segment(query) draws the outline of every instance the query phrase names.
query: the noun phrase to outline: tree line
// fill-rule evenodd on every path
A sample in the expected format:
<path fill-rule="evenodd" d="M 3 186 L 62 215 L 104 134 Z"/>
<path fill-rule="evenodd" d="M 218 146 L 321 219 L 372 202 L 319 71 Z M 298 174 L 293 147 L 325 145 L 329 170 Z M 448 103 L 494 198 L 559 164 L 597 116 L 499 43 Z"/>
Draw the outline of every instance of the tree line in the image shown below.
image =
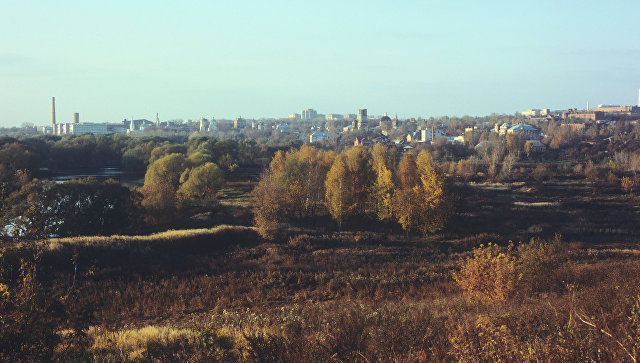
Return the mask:
<path fill-rule="evenodd" d="M 62 236 L 128 233 L 141 226 L 166 221 L 177 216 L 178 212 L 189 206 L 203 208 L 212 207 L 226 176 L 241 165 L 258 165 L 271 151 L 259 147 L 251 140 L 218 140 L 206 137 L 195 137 L 182 144 L 159 138 L 133 138 L 117 135 L 87 135 L 56 138 L 48 136 L 22 139 L 0 138 L 0 203 L 2 230 L 1 234 L 9 238 L 32 239 Z M 94 168 L 119 165 L 126 169 L 145 173 L 145 184 L 141 187 L 127 188 L 114 181 L 101 181 L 91 178 L 60 183 L 34 178 L 43 164 L 61 166 L 74 160 L 79 163 L 72 165 L 76 170 L 90 165 Z"/>
<path fill-rule="evenodd" d="M 394 149 L 387 151 L 383 145 L 377 143 L 370 151 L 358 145 L 341 153 L 319 150 L 307 145 L 295 150 L 277 152 L 254 190 L 254 214 L 256 226 L 263 237 L 275 238 L 289 225 L 328 215 L 337 223 L 341 230 L 344 224 L 358 218 L 369 218 L 385 223 L 398 223 L 406 233 L 417 231 L 425 235 L 442 229 L 453 212 L 453 201 L 450 187 L 444 175 L 428 152 L 423 150 L 416 156 L 410 151 L 400 157 Z"/>

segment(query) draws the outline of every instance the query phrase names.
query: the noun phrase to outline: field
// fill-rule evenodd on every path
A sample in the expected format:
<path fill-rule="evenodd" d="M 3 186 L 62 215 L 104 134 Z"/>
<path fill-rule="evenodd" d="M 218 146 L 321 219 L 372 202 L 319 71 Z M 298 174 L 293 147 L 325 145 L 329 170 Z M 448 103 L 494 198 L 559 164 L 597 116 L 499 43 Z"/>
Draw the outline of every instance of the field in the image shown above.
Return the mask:
<path fill-rule="evenodd" d="M 425 239 L 379 225 L 369 231 L 337 232 L 326 226 L 275 241 L 263 241 L 252 227 L 237 225 L 167 232 L 141 236 L 83 237 L 50 240 L 41 258 L 42 270 L 55 295 L 63 298 L 71 316 L 85 316 L 90 327 L 81 343 L 74 343 L 75 350 L 58 348 L 59 359 L 111 361 L 143 360 L 312 361 L 375 361 L 594 360 L 615 361 L 635 359 L 640 350 L 640 250 L 634 242 L 636 212 L 634 199 L 612 188 L 595 191 L 587 184 L 568 181 L 539 185 L 507 184 L 459 185 L 458 213 L 443 232 Z M 229 188 L 220 203 L 228 216 L 247 216 L 247 189 Z M 465 259 L 475 256 L 478 276 L 456 277 Z M 490 254 L 489 243 L 502 245 Z M 479 263 L 477 256 L 493 256 Z M 215 223 L 205 218 L 198 223 Z M 510 239 L 516 244 L 507 249 Z"/>

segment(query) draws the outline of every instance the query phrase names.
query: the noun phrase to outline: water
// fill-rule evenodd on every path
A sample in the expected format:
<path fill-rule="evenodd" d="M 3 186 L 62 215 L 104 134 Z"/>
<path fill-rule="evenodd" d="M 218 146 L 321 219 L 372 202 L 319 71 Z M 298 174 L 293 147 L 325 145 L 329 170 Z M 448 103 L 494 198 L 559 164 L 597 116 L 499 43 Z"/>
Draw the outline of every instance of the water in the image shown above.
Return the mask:
<path fill-rule="evenodd" d="M 92 177 L 101 180 L 113 179 L 117 181 L 121 184 L 128 187 L 136 186 L 140 186 L 144 184 L 144 177 L 141 177 L 140 174 L 123 171 L 118 168 L 99 168 L 101 169 L 89 170 L 60 170 L 53 172 L 46 176 L 42 176 L 41 179 L 48 180 L 52 180 L 60 183 L 68 180 Z"/>

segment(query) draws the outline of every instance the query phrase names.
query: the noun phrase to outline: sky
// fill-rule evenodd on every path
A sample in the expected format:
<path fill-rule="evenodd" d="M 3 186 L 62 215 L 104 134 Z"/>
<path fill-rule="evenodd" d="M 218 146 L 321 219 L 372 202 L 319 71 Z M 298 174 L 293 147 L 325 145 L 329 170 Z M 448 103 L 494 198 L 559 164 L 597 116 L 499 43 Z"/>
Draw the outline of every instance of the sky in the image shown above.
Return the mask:
<path fill-rule="evenodd" d="M 71 122 L 75 111 L 83 122 L 118 122 L 126 118 L 171 119 L 284 117 L 310 107 L 321 113 L 357 113 L 358 108 L 367 108 L 370 115 L 387 113 L 401 117 L 481 116 L 493 113 L 510 114 L 532 108 L 560 109 L 601 104 L 637 105 L 640 85 L 640 28 L 637 24 L 640 1 L 541 0 L 505 1 L 427 0 L 419 1 L 300 1 L 242 1 L 118 1 L 20 1 L 0 0 L 0 126 L 18 126 L 27 121 L 39 125 L 51 124 L 51 97 L 55 95 L 57 122 Z"/>

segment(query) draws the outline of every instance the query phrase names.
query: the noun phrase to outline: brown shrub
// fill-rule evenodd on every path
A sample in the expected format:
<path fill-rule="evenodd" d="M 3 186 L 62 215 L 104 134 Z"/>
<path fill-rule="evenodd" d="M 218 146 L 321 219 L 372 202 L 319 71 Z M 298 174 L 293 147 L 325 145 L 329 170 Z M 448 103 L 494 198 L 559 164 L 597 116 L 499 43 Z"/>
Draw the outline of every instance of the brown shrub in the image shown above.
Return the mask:
<path fill-rule="evenodd" d="M 499 300 L 504 301 L 514 295 L 519 277 L 516 270 L 516 265 L 517 259 L 513 251 L 513 246 L 511 243 L 504 252 L 495 244 L 489 243 L 486 247 L 483 245 L 473 250 L 473 255 L 465 259 L 460 262 L 460 270 L 452 275 L 455 280 L 465 292 L 474 297 L 484 301 Z"/>

